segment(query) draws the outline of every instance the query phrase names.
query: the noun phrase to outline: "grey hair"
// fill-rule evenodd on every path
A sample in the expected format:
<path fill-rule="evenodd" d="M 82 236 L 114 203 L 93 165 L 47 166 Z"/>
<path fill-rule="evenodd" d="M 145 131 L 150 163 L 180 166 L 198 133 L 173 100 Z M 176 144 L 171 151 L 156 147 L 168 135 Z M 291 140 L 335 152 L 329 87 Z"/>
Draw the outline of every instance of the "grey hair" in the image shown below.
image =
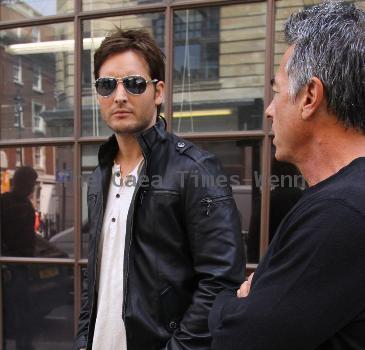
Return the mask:
<path fill-rule="evenodd" d="M 355 128 L 365 133 L 365 12 L 352 4 L 341 2 L 328 1 L 290 16 L 284 27 L 285 41 L 290 45 L 294 45 L 294 50 L 286 65 L 289 81 L 289 93 L 294 100 L 305 85 L 309 83 L 313 77 L 317 77 L 323 83 L 328 104 L 328 108 L 346 128 Z"/>

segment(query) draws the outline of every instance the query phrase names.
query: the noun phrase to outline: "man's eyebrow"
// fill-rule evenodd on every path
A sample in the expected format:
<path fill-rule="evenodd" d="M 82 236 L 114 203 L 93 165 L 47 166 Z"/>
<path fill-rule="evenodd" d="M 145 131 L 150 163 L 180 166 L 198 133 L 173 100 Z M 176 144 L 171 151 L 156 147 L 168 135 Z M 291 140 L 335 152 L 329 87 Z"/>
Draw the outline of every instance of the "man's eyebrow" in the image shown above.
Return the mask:
<path fill-rule="evenodd" d="M 276 83 L 275 78 L 272 78 L 270 82 L 271 86 L 273 87 Z"/>

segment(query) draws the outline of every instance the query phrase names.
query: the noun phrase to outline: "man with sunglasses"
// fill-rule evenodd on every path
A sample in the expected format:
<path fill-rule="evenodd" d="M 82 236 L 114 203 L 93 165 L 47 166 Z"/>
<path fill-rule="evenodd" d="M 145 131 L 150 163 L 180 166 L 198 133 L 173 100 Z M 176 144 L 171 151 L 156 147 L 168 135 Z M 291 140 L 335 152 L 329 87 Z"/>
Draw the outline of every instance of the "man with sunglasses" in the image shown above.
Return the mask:
<path fill-rule="evenodd" d="M 239 218 L 228 182 L 204 181 L 223 177 L 221 167 L 215 156 L 199 149 L 189 142 L 167 132 L 164 120 L 159 114 L 164 92 L 164 56 L 151 36 L 144 30 L 123 30 L 117 29 L 104 40 L 94 56 L 95 85 L 102 118 L 115 134 L 99 148 L 99 165 L 90 178 L 88 188 L 88 213 L 90 230 L 88 264 L 75 349 L 112 350 L 189 350 L 210 350 L 211 338 L 208 329 L 208 314 L 217 293 L 224 289 L 238 287 L 244 276 L 244 256 L 241 239 Z"/>

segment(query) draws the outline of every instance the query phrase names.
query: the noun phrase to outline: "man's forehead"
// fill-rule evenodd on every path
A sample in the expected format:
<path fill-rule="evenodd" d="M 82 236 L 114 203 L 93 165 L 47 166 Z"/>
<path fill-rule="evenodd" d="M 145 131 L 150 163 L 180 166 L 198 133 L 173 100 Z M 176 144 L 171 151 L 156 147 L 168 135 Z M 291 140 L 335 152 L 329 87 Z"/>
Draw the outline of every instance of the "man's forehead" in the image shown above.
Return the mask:
<path fill-rule="evenodd" d="M 294 52 L 294 45 L 291 46 L 290 45 L 284 53 L 282 57 L 280 62 L 280 66 L 279 71 L 280 69 L 285 70 L 287 63 L 289 59 L 292 55 Z"/>
<path fill-rule="evenodd" d="M 125 74 L 135 74 L 139 72 L 140 74 L 148 72 L 148 65 L 143 56 L 131 50 L 120 52 L 111 54 L 107 58 L 103 63 L 100 68 L 100 72 L 101 74 L 117 72 L 122 72 Z"/>
<path fill-rule="evenodd" d="M 287 73 L 286 69 L 287 63 L 289 59 L 293 53 L 294 49 L 294 45 L 290 46 L 290 48 L 289 46 L 283 55 L 280 62 L 280 65 L 276 73 L 274 78 L 271 81 L 271 86 L 275 86 L 287 77 Z"/>

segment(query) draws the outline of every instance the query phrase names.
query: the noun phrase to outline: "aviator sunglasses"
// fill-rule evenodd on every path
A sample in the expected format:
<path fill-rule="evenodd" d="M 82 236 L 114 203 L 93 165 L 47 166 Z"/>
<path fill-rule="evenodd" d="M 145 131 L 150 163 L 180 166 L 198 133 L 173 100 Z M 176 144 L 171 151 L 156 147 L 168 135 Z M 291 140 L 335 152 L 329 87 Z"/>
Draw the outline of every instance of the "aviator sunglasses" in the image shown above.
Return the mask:
<path fill-rule="evenodd" d="M 158 79 L 147 80 L 143 77 L 138 75 L 129 75 L 131 76 L 126 76 L 122 78 L 107 77 L 103 77 L 99 78 L 95 81 L 95 87 L 98 94 L 104 97 L 110 96 L 114 91 L 119 83 L 121 82 L 127 92 L 133 95 L 139 95 L 145 92 L 146 88 L 147 88 L 147 84 L 152 83 L 157 83 Z"/>

